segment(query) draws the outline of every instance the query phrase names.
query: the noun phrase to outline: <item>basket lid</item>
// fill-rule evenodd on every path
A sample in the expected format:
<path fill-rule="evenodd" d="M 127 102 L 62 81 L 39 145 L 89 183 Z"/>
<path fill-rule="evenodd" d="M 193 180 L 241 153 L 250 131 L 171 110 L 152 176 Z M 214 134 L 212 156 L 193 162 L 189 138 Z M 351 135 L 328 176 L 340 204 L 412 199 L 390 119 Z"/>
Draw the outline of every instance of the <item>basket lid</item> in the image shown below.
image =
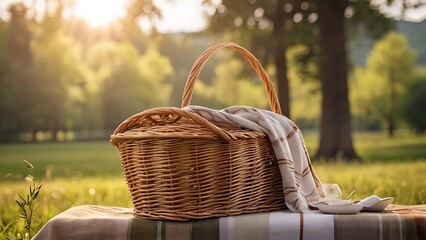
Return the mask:
<path fill-rule="evenodd" d="M 119 141 L 126 140 L 132 140 L 153 139 L 164 138 L 169 139 L 173 138 L 188 139 L 206 139 L 230 141 L 236 140 L 258 138 L 263 138 L 267 137 L 264 133 L 246 129 L 229 129 L 216 126 L 192 111 L 184 109 L 172 107 L 163 107 L 147 110 L 132 116 L 127 119 L 120 124 L 111 136 L 111 141 L 115 146 Z"/>

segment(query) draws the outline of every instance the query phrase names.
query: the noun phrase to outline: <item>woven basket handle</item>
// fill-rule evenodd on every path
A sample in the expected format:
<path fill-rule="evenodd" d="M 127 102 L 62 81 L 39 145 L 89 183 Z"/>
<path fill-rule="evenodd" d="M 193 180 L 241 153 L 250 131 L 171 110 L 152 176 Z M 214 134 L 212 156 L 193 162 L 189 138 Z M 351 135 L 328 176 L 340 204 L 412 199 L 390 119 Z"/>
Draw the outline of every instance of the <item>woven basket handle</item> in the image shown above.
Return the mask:
<path fill-rule="evenodd" d="M 190 111 L 185 110 L 180 108 L 172 107 L 160 107 L 143 111 L 128 118 L 119 125 L 114 132 L 114 136 L 118 134 L 139 126 L 144 125 L 157 125 L 169 123 L 173 123 L 178 121 L 182 118 L 190 119 L 212 131 L 212 132 L 226 141 L 231 141 L 236 139 L 235 137 L 225 132 L 215 125 L 210 122 L 199 115 Z M 153 116 L 161 116 L 161 118 L 154 119 Z"/>
<path fill-rule="evenodd" d="M 243 55 L 244 57 L 250 64 L 261 79 L 266 91 L 271 109 L 274 112 L 278 114 L 282 114 L 281 109 L 275 90 L 269 77 L 255 56 L 251 54 L 248 50 L 235 43 L 229 42 L 225 42 L 213 46 L 207 49 L 196 61 L 193 65 L 186 82 L 182 99 L 182 107 L 188 106 L 190 104 L 195 83 L 195 82 L 199 75 L 201 70 L 207 61 L 214 53 L 223 48 L 230 48 L 234 49 Z"/>

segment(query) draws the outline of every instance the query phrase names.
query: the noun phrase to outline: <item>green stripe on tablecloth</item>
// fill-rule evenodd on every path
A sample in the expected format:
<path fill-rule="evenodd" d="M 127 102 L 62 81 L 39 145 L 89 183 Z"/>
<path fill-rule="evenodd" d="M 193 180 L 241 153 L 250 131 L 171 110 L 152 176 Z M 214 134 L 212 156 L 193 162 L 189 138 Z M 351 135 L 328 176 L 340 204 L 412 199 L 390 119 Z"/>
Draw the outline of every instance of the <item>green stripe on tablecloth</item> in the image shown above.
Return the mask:
<path fill-rule="evenodd" d="M 212 239 L 217 240 L 219 239 L 219 218 L 215 218 L 203 220 L 192 221 L 184 222 L 164 221 L 160 221 L 150 220 L 138 218 L 133 218 L 131 223 L 130 236 L 129 240 L 137 240 L 141 239 L 146 240 L 168 240 L 172 239 L 189 240 L 193 240 L 204 239 L 208 240 Z"/>
<path fill-rule="evenodd" d="M 136 240 L 140 239 L 147 240 L 157 240 L 157 230 L 158 222 L 153 220 L 149 220 L 138 218 L 133 218 L 131 222 L 131 225 L 130 240 Z"/>
<path fill-rule="evenodd" d="M 419 239 L 417 237 L 417 232 L 415 219 L 412 218 L 412 216 L 405 215 L 401 215 L 402 225 L 404 235 L 403 233 L 403 235 L 404 239 L 411 240 Z"/>
<path fill-rule="evenodd" d="M 200 220 L 194 221 L 192 222 L 191 231 L 192 240 L 218 240 L 219 238 L 219 218 L 212 218 L 210 219 Z"/>

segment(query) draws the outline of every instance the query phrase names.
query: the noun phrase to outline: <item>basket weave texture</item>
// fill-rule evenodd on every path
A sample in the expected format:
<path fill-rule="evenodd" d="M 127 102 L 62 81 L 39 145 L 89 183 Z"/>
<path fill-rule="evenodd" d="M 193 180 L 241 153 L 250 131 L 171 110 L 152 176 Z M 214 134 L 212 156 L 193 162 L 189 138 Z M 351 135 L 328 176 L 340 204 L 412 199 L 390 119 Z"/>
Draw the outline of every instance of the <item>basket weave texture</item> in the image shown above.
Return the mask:
<path fill-rule="evenodd" d="M 181 108 L 169 107 L 161 107 L 147 110 L 128 118 L 119 125 L 111 137 L 111 141 L 119 150 L 122 168 L 131 194 L 135 215 L 143 218 L 159 220 L 174 220 L 181 221 L 276 210 L 286 208 L 283 193 L 281 176 L 270 141 L 264 133 L 245 129 L 232 130 L 216 126 L 193 112 Z M 223 48 L 231 48 L 241 53 L 254 69 L 261 79 L 266 91 L 272 111 L 281 115 L 280 106 L 273 86 L 268 76 L 256 58 L 249 51 L 234 43 L 222 43 L 207 49 L 195 62 L 188 77 L 182 100 L 182 107 L 189 106 L 195 81 L 207 60 L 216 52 Z"/>

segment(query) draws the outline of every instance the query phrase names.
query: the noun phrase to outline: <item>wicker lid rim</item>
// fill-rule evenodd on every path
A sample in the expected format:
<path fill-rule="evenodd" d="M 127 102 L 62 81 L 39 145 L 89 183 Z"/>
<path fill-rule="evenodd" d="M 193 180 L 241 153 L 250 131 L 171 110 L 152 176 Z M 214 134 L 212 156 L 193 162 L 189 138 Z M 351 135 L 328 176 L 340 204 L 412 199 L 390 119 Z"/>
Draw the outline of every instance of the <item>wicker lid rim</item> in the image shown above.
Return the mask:
<path fill-rule="evenodd" d="M 160 107 L 146 110 L 140 113 L 134 115 L 130 117 L 125 120 L 115 129 L 114 133 L 111 138 L 115 137 L 119 134 L 140 126 L 148 122 L 152 125 L 157 125 L 163 124 L 163 122 L 157 121 L 152 116 L 164 116 L 162 117 L 174 116 L 175 117 L 172 123 L 176 123 L 182 118 L 193 120 L 196 123 L 208 129 L 213 133 L 224 140 L 229 142 L 236 139 L 236 137 L 229 133 L 224 131 L 220 128 L 197 114 L 185 109 L 173 107 Z"/>

